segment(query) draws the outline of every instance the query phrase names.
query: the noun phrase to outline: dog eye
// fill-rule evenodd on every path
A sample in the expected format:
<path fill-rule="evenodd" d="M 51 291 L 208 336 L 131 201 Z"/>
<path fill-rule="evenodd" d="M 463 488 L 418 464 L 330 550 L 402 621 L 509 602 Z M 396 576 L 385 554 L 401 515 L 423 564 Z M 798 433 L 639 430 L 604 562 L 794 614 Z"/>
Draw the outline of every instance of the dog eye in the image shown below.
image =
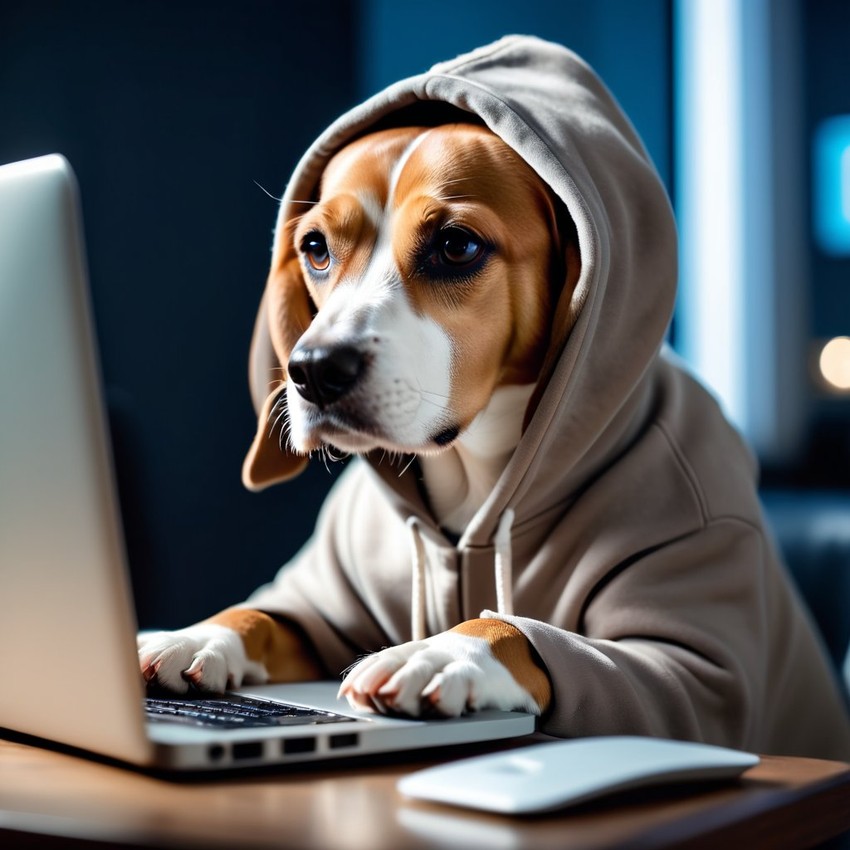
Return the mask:
<path fill-rule="evenodd" d="M 445 265 L 455 267 L 467 266 L 479 259 L 484 251 L 484 246 L 478 238 L 468 231 L 459 227 L 448 227 L 440 232 L 437 243 L 437 255 L 440 262 Z"/>
<path fill-rule="evenodd" d="M 315 231 L 306 235 L 301 243 L 301 250 L 310 266 L 317 271 L 325 271 L 329 268 L 331 261 L 330 253 L 325 238 L 321 233 Z"/>

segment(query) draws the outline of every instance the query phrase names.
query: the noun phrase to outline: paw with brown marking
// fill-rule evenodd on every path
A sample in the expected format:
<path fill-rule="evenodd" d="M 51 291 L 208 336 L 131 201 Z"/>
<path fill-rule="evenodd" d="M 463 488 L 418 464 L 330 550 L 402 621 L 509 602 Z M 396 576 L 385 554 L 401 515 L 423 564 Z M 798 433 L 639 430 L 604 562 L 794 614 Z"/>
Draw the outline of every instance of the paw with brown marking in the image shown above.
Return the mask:
<path fill-rule="evenodd" d="M 530 643 L 518 629 L 499 619 L 478 619 L 464 622 L 451 630 L 420 641 L 413 641 L 383 650 L 367 657 L 350 670 L 340 690 L 354 708 L 416 716 L 434 713 L 452 718 L 471 711 L 487 709 L 520 710 L 539 715 L 547 710 L 551 701 L 551 685 L 547 675 L 535 657 Z"/>
<path fill-rule="evenodd" d="M 137 639 L 140 668 L 146 683 L 177 693 L 185 693 L 191 685 L 200 690 L 219 693 L 246 684 L 258 684 L 271 682 L 314 680 L 322 677 L 323 671 L 311 647 L 297 629 L 262 612 L 249 609 L 233 608 L 222 612 L 203 622 L 175 631 L 141 632 Z"/>

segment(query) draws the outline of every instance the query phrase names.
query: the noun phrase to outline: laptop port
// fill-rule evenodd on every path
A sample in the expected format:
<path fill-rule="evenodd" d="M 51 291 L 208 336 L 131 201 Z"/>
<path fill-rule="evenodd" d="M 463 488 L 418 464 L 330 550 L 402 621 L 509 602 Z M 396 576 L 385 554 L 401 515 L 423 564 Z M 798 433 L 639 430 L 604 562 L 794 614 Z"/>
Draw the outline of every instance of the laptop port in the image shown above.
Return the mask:
<path fill-rule="evenodd" d="M 234 760 L 245 760 L 262 758 L 263 752 L 263 741 L 236 743 L 232 746 L 232 756 Z"/>
<path fill-rule="evenodd" d="M 284 755 L 288 755 L 314 752 L 316 749 L 316 739 L 313 737 L 301 737 L 297 738 L 287 739 L 282 742 L 282 751 Z"/>
<path fill-rule="evenodd" d="M 359 743 L 359 735 L 356 733 L 349 733 L 345 734 L 338 734 L 329 736 L 329 745 L 331 749 L 340 749 L 354 747 Z"/>
<path fill-rule="evenodd" d="M 225 748 L 221 745 L 218 744 L 212 745 L 208 748 L 208 759 L 212 762 L 220 762 L 223 758 L 225 754 Z"/>

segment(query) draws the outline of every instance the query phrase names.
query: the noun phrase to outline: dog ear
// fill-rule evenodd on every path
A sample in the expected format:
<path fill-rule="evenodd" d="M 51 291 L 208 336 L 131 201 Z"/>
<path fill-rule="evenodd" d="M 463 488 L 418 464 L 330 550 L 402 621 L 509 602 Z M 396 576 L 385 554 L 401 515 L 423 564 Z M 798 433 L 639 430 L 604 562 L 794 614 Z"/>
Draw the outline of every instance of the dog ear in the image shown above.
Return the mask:
<path fill-rule="evenodd" d="M 286 417 L 286 366 L 292 349 L 312 320 L 309 298 L 297 259 L 291 256 L 281 258 L 274 263 L 257 315 L 249 357 L 249 382 L 254 406 L 258 416 L 257 431 L 243 464 L 242 481 L 248 490 L 257 491 L 297 476 L 307 465 L 308 457 L 295 453 L 289 446 L 285 437 Z"/>
<path fill-rule="evenodd" d="M 285 414 L 285 382 L 281 382 L 276 390 L 269 394 L 259 411 L 257 431 L 243 464 L 242 477 L 244 486 L 251 491 L 258 492 L 272 485 L 296 477 L 306 466 L 309 458 L 293 453 L 287 446 L 283 434 Z"/>

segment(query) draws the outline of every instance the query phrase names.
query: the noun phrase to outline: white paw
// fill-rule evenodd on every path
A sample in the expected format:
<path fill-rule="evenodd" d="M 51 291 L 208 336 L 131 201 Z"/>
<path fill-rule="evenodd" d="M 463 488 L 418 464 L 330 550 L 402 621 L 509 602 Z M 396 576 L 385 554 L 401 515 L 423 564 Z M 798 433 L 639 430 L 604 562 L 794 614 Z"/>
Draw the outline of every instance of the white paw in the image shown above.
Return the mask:
<path fill-rule="evenodd" d="M 507 668 L 494 657 L 486 640 L 451 632 L 444 632 L 421 641 L 410 642 L 378 652 L 357 663 L 349 672 L 340 689 L 340 695 L 345 695 L 351 707 L 387 713 L 398 713 L 413 716 L 436 712 L 447 717 L 456 717 L 466 712 L 485 709 L 520 710 L 538 714 L 540 710 L 532 696 L 517 683 Z"/>
<path fill-rule="evenodd" d="M 260 683 L 267 681 L 268 675 L 264 666 L 247 658 L 242 640 L 236 632 L 229 628 L 214 624 L 198 624 L 176 631 L 142 632 L 137 636 L 139 663 L 143 676 L 147 682 L 177 693 L 185 693 L 191 684 L 201 690 L 222 693 L 228 688 L 239 687 L 243 682 Z"/>

